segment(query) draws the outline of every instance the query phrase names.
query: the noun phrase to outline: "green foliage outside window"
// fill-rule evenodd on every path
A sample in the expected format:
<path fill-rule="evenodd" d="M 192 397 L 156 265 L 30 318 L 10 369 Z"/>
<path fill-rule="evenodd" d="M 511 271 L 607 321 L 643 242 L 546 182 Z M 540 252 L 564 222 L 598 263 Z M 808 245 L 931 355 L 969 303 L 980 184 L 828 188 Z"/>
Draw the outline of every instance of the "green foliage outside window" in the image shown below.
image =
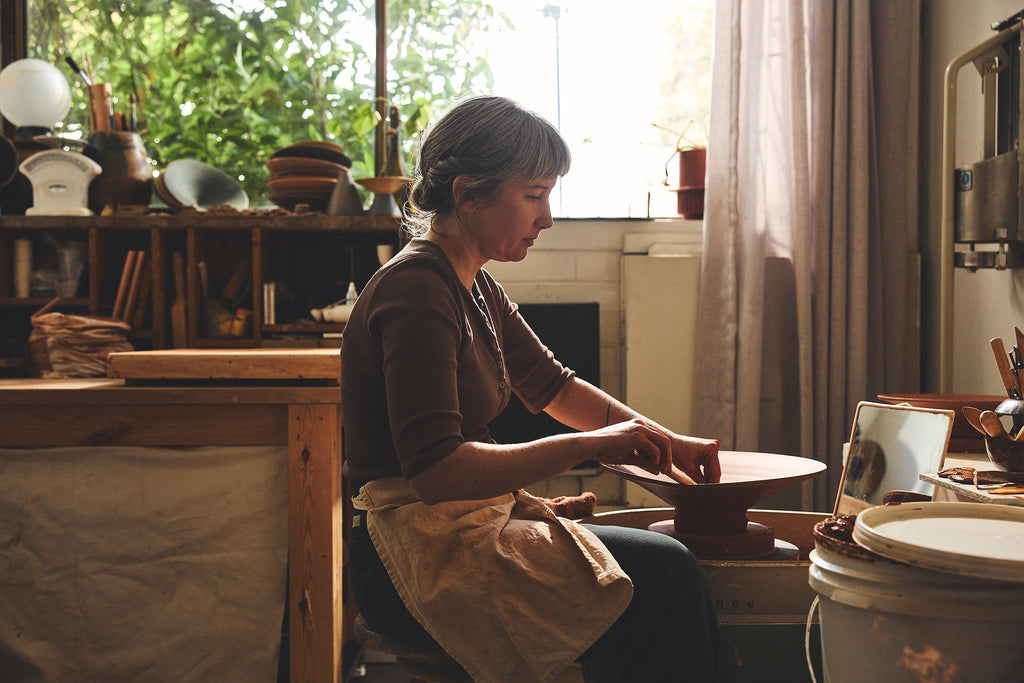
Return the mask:
<path fill-rule="evenodd" d="M 175 159 L 190 158 L 211 164 L 238 178 L 255 205 L 266 204 L 268 172 L 264 164 L 274 150 L 302 140 L 330 140 L 342 146 L 353 160 L 352 177 L 373 176 L 376 133 L 374 1 L 368 0 L 29 0 L 29 54 L 66 69 L 73 91 L 73 109 L 59 134 L 84 138 L 89 134 L 87 97 L 84 84 L 64 64 L 69 55 L 98 81 L 112 83 L 116 109 L 128 112 L 129 93 L 135 93 L 139 103 L 138 128 L 156 171 Z M 464 50 L 467 34 L 505 20 L 486 0 L 389 0 L 388 101 L 399 107 L 404 123 L 403 136 L 407 158 L 435 106 L 464 94 L 489 90 L 492 78 L 485 60 Z"/>

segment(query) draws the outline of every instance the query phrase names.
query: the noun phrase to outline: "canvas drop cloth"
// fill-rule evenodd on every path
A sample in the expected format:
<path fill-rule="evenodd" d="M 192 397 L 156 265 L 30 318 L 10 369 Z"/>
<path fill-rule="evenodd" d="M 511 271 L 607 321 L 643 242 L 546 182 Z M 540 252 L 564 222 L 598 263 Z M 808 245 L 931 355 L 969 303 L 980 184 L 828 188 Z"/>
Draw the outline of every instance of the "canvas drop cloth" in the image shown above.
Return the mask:
<path fill-rule="evenodd" d="M 0 681 L 176 681 L 276 681 L 285 598 L 287 553 L 287 456 L 285 448 L 94 448 L 0 449 Z"/>

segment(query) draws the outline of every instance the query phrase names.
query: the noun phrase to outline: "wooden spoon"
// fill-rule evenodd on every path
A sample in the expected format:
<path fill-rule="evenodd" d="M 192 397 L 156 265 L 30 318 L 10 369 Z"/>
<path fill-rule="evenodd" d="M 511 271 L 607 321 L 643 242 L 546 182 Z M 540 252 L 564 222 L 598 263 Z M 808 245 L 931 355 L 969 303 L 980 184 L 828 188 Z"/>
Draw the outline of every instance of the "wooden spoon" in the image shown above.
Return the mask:
<path fill-rule="evenodd" d="M 1002 423 L 998 415 L 994 411 L 986 410 L 980 414 L 979 419 L 986 433 L 991 437 L 995 438 L 1008 436 L 1003 428 Z"/>
<path fill-rule="evenodd" d="M 983 435 L 988 435 L 980 420 L 980 417 L 982 410 L 972 406 L 964 406 L 962 409 L 963 415 L 972 426 Z"/>

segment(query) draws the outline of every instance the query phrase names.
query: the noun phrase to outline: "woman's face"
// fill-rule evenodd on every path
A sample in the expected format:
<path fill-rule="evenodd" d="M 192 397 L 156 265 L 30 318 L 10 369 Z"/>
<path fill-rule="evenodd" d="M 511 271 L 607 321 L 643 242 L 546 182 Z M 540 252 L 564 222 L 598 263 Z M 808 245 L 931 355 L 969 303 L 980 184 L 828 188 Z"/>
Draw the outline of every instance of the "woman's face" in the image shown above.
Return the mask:
<path fill-rule="evenodd" d="M 489 202 L 473 201 L 464 205 L 462 217 L 468 228 L 466 232 L 475 243 L 476 248 L 484 259 L 507 262 L 517 262 L 523 260 L 541 231 L 553 225 L 549 201 L 550 194 L 556 183 L 556 178 L 510 181 L 505 184 L 497 196 Z"/>

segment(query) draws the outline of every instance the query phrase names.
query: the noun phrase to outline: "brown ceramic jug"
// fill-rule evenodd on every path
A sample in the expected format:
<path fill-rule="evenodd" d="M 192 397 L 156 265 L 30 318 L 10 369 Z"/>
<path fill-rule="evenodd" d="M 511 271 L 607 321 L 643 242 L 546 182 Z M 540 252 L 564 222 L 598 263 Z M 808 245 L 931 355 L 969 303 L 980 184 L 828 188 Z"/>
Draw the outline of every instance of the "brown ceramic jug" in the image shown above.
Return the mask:
<path fill-rule="evenodd" d="M 98 131 L 91 134 L 85 154 L 102 166 L 102 173 L 92 180 L 89 189 L 89 208 L 99 215 L 107 205 L 125 205 L 148 206 L 152 197 L 153 180 L 152 169 L 145 149 L 138 133 L 126 131 Z"/>

